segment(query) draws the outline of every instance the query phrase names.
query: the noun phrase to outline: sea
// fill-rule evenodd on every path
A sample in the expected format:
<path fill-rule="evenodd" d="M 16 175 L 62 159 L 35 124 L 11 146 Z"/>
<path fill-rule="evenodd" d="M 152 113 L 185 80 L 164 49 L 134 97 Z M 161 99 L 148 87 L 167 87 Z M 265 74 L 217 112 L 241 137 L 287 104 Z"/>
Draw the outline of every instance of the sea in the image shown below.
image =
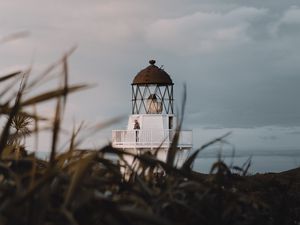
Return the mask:
<path fill-rule="evenodd" d="M 250 165 L 247 171 L 248 174 L 267 173 L 274 173 L 281 172 L 299 167 L 300 167 L 300 149 L 280 150 L 252 150 L 230 151 L 222 151 L 214 149 L 206 149 L 199 153 L 195 160 L 193 164 L 193 170 L 197 172 L 204 173 L 210 173 L 213 164 L 219 160 L 223 160 L 229 168 L 238 167 L 245 170 L 250 161 Z M 41 158 L 45 159 L 49 158 L 48 153 L 42 152 L 38 152 L 37 156 Z M 192 151 L 185 153 L 183 157 L 186 158 L 194 152 Z"/>
<path fill-rule="evenodd" d="M 250 165 L 247 171 L 249 175 L 250 174 L 263 173 L 275 173 L 284 171 L 300 167 L 300 149 L 291 149 L 289 150 L 251 150 L 231 151 L 209 150 L 201 152 L 199 154 L 195 160 L 193 166 L 193 170 L 198 172 L 205 173 L 209 173 L 211 170 L 213 164 L 220 159 L 226 163 L 226 165 L 232 168 L 237 167 L 241 168 L 245 170 L 247 167 L 249 161 Z"/>

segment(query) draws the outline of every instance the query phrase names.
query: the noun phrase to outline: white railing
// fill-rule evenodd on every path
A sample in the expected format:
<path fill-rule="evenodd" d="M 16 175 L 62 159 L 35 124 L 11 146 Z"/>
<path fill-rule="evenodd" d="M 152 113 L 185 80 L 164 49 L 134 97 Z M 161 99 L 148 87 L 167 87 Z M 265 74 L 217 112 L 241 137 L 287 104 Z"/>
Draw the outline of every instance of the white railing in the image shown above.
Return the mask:
<path fill-rule="evenodd" d="M 163 148 L 168 148 L 172 142 L 174 135 L 176 131 L 174 130 L 163 130 L 152 129 L 148 130 L 112 130 L 112 143 L 113 147 L 118 148 L 124 148 L 122 149 L 129 148 L 156 148 L 160 146 Z M 188 131 L 180 131 L 179 135 L 178 148 L 192 148 L 192 131 L 190 130 Z"/>

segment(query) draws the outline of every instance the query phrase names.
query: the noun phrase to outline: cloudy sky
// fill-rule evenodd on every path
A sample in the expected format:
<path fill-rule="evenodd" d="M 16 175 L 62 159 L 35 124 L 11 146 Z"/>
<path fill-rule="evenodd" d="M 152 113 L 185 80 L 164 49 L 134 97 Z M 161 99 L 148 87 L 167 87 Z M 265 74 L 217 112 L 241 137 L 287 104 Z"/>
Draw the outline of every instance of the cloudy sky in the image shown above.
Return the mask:
<path fill-rule="evenodd" d="M 158 65 L 164 65 L 164 69 L 170 74 L 175 84 L 175 98 L 179 107 L 182 94 L 182 86 L 186 82 L 188 98 L 185 121 L 185 127 L 194 130 L 195 147 L 217 136 L 232 130 L 231 142 L 239 148 L 296 149 L 300 147 L 300 104 L 299 100 L 300 90 L 300 1 L 287 0 L 283 1 L 277 0 L 154 0 L 150 1 L 138 0 L 95 0 L 86 1 L 80 0 L 64 1 L 12 0 L 0 2 L 0 37 L 19 31 L 29 31 L 28 37 L 0 44 L 0 68 L 1 74 L 16 68 L 25 68 L 32 64 L 37 71 L 60 58 L 62 54 L 76 44 L 77 49 L 70 59 L 70 72 L 72 83 L 81 83 L 98 84 L 95 88 L 70 97 L 66 122 L 84 120 L 88 122 L 103 121 L 115 116 L 130 114 L 131 82 L 137 72 L 147 66 L 149 59 L 156 59 Z M 46 114 L 51 109 L 43 109 Z M 109 131 L 105 137 L 109 139 Z"/>

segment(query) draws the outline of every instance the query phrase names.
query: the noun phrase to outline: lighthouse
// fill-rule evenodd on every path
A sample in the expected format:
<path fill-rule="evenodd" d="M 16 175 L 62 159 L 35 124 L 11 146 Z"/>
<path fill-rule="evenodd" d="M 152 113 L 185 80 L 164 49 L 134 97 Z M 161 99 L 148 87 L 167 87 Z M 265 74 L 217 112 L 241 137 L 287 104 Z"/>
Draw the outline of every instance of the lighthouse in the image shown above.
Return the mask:
<path fill-rule="evenodd" d="M 112 146 L 116 148 L 136 154 L 142 154 L 147 151 L 154 152 L 158 152 L 157 157 L 161 160 L 165 161 L 167 156 L 167 152 L 172 142 L 174 136 L 176 132 L 179 132 L 179 140 L 177 146 L 179 154 L 192 148 L 192 130 L 183 130 L 177 131 L 177 121 L 176 116 L 174 113 L 174 84 L 169 74 L 163 69 L 155 65 L 155 60 L 150 60 L 148 66 L 136 74 L 131 84 L 132 93 L 131 106 L 131 114 L 128 119 L 127 129 L 123 130 L 112 130 Z"/>

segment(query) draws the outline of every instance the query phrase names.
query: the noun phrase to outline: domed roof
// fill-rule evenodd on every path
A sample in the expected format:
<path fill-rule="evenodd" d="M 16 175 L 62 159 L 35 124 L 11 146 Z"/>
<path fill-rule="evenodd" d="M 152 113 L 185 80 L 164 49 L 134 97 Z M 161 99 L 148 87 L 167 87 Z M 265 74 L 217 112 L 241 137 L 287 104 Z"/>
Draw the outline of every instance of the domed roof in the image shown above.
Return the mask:
<path fill-rule="evenodd" d="M 132 83 L 133 85 L 138 84 L 150 84 L 169 85 L 173 85 L 172 79 L 170 78 L 169 74 L 164 71 L 164 70 L 160 68 L 155 65 L 156 60 L 151 60 L 149 61 L 150 65 L 149 66 L 139 72 L 135 77 Z"/>

